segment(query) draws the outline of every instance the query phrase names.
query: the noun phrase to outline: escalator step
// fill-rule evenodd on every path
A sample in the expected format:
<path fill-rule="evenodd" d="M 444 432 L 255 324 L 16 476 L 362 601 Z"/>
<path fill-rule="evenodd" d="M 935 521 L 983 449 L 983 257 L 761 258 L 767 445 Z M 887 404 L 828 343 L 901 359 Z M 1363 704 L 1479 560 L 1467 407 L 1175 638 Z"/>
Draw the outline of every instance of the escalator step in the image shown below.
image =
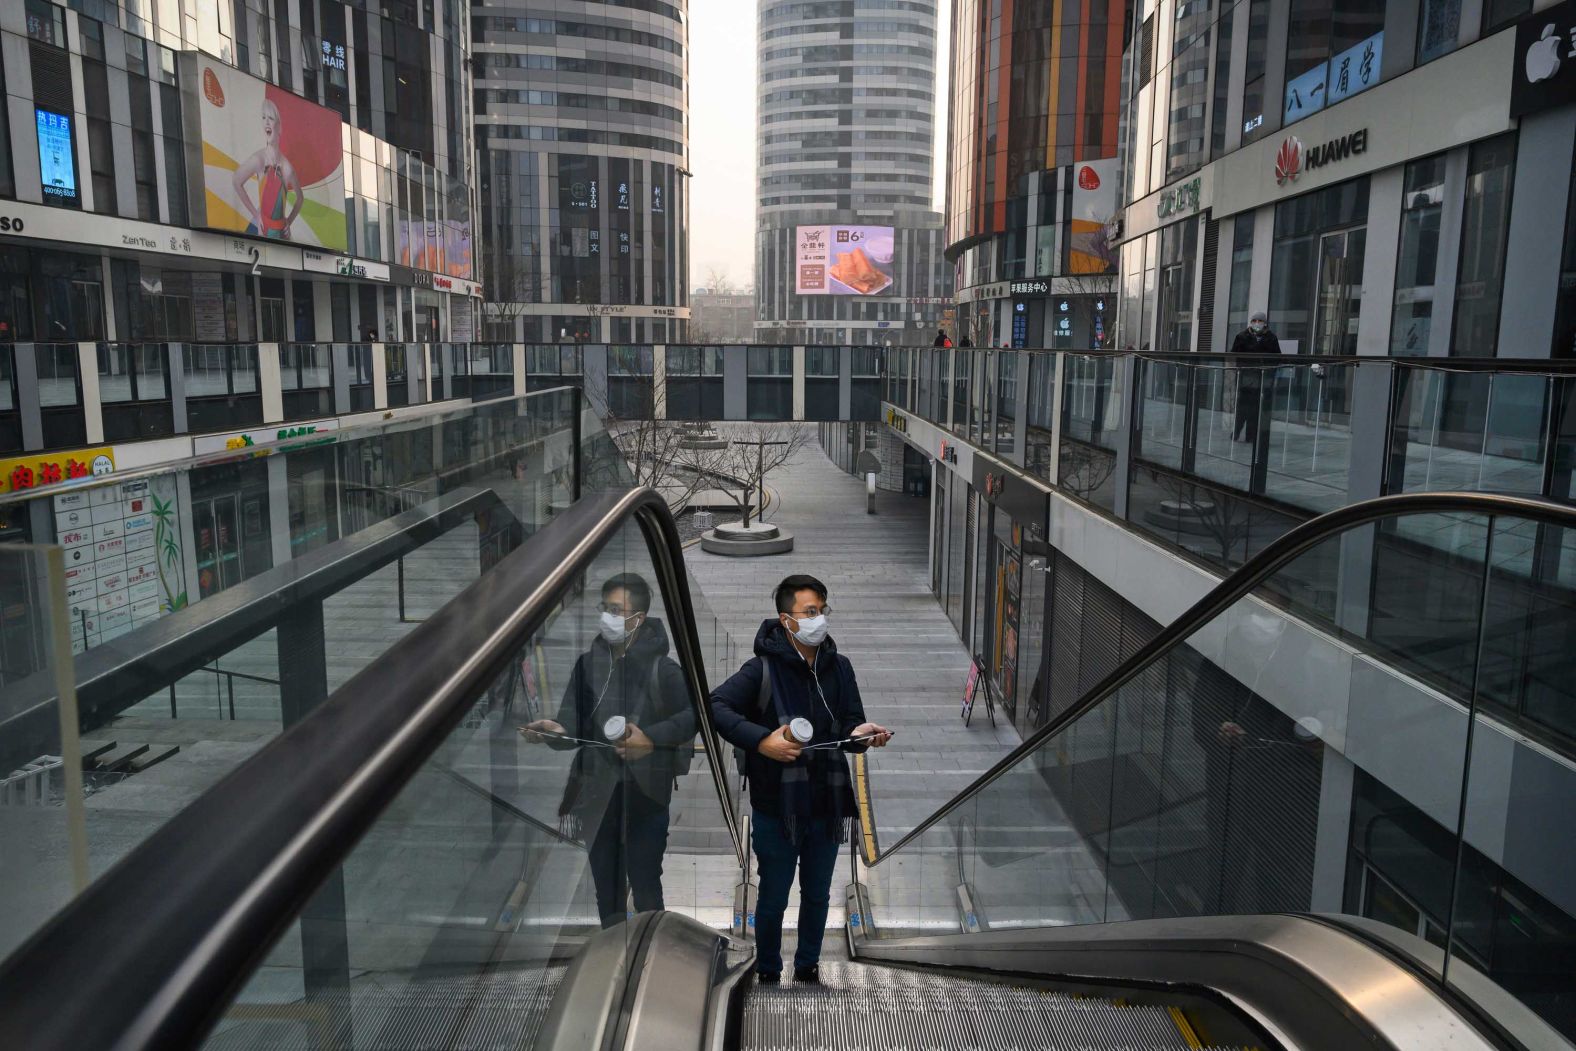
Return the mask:
<path fill-rule="evenodd" d="M 1049 992 L 1038 989 L 850 963 L 823 962 L 820 986 L 754 986 L 746 999 L 740 1047 L 751 1050 L 790 1049 L 797 1051 L 914 1051 L 936 1049 L 955 1051 L 1061 1051 L 1190 1049 L 1198 1046 L 1181 1033 L 1165 1007 L 1118 1004 L 1107 1000 Z"/>

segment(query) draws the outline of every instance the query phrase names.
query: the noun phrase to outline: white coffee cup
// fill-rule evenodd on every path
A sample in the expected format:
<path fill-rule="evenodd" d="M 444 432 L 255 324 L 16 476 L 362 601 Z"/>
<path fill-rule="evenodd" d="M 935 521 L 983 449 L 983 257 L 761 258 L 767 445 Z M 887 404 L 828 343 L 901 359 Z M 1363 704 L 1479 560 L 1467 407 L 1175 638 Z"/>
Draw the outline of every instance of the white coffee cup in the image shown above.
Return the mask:
<path fill-rule="evenodd" d="M 814 736 L 813 726 L 808 719 L 800 717 L 792 720 L 788 725 L 790 734 L 799 744 L 804 745 L 810 743 Z"/>
<path fill-rule="evenodd" d="M 624 739 L 628 734 L 628 725 L 626 717 L 619 715 L 615 715 L 606 720 L 603 728 L 605 739 L 612 743 L 616 743 Z"/>

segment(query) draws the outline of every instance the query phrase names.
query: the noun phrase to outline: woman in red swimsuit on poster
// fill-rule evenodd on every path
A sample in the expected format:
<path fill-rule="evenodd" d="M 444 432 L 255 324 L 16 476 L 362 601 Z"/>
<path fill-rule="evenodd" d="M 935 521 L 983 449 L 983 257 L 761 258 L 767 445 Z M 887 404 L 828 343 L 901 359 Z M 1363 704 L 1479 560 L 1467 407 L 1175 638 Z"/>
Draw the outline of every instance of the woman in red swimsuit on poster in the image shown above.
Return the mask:
<path fill-rule="evenodd" d="M 262 126 L 266 144 L 240 164 L 233 175 L 232 183 L 237 198 L 252 216 L 253 228 L 250 232 L 272 239 L 289 240 L 293 223 L 302 209 L 304 198 L 300 184 L 293 167 L 280 148 L 281 124 L 279 110 L 273 101 L 265 99 L 261 107 Z M 254 177 L 258 180 L 258 193 L 255 202 L 246 189 L 246 183 Z"/>

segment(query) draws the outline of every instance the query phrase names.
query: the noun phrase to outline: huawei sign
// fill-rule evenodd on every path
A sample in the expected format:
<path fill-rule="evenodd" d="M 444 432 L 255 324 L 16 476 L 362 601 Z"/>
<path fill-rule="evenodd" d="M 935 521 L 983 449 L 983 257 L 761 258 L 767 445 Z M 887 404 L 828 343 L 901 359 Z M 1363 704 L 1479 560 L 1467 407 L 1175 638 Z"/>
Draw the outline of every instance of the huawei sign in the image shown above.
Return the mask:
<path fill-rule="evenodd" d="M 1302 169 L 1304 148 L 1301 140 L 1294 136 L 1288 136 L 1282 143 L 1275 157 L 1275 174 L 1277 185 L 1284 185 L 1288 182 L 1295 180 Z"/>

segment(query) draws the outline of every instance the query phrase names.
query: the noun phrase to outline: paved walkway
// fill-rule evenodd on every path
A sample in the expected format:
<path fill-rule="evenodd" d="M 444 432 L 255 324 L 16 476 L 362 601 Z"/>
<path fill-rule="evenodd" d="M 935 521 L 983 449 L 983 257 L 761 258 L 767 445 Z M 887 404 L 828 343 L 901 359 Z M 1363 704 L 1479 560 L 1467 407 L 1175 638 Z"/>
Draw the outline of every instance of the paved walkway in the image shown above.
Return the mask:
<path fill-rule="evenodd" d="M 832 633 L 840 650 L 852 660 L 869 717 L 897 732 L 888 748 L 872 751 L 869 765 L 879 842 L 892 844 L 1018 743 L 1017 733 L 1002 720 L 994 730 L 982 719 L 965 728 L 958 714 L 969 661 L 968 653 L 930 590 L 928 567 L 928 501 L 893 493 L 877 493 L 877 515 L 867 515 L 864 484 L 837 468 L 814 442 L 791 463 L 768 476 L 767 485 L 776 494 L 767 519 L 795 534 L 795 551 L 785 555 L 743 559 L 707 554 L 692 546 L 685 556 L 693 577 L 723 627 L 743 642 L 737 662 L 748 658 L 752 639 L 762 620 L 774 614 L 771 591 L 782 576 L 807 571 L 828 583 Z"/>

